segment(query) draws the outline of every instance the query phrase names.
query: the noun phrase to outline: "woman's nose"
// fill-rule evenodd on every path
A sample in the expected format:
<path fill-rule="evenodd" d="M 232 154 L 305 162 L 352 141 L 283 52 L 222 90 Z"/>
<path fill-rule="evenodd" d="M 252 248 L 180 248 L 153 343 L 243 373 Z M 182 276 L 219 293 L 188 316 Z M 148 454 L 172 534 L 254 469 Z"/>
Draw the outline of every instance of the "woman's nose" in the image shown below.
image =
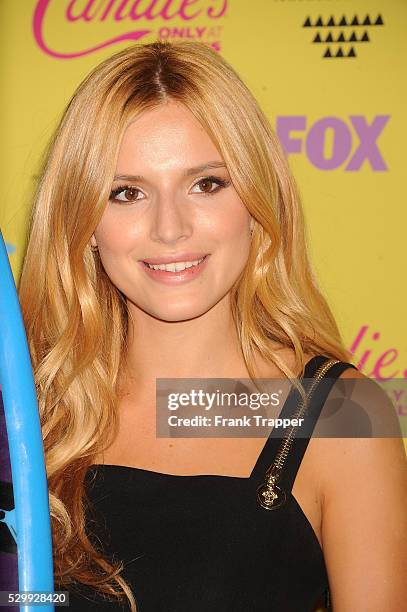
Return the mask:
<path fill-rule="evenodd" d="M 192 220 L 190 215 L 187 210 L 187 203 L 180 201 L 176 201 L 167 197 L 158 199 L 152 213 L 150 236 L 152 240 L 167 243 L 173 243 L 181 239 L 189 237 L 192 233 Z"/>

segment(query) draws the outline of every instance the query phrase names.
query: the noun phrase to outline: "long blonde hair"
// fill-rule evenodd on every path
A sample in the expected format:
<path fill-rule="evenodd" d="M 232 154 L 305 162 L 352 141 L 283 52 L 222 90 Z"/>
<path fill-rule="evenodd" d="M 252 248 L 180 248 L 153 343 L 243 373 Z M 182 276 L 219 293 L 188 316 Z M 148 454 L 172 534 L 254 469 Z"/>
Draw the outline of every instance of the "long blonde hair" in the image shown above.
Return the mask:
<path fill-rule="evenodd" d="M 55 582 L 61 588 L 79 582 L 117 599 L 128 597 L 132 610 L 136 609 L 133 594 L 121 574 L 122 564 L 108 561 L 85 532 L 85 514 L 88 502 L 84 490 L 84 478 L 95 457 L 109 445 L 117 433 L 118 374 L 127 349 L 128 315 L 125 298 L 111 282 L 103 268 L 98 253 L 91 249 L 90 240 L 109 198 L 120 142 L 126 127 L 142 112 L 172 99 L 183 103 L 195 116 L 212 139 L 226 163 L 236 191 L 255 221 L 251 250 L 245 270 L 231 291 L 232 312 L 249 375 L 255 377 L 252 364 L 255 350 L 292 378 L 303 374 L 306 354 L 322 354 L 350 362 L 351 354 L 345 348 L 329 306 L 320 291 L 308 258 L 303 213 L 297 188 L 281 146 L 256 100 L 235 72 L 220 55 L 200 42 L 158 42 L 133 45 L 106 59 L 85 78 L 69 102 L 47 152 L 35 196 L 28 245 L 22 271 L 19 295 L 31 352 L 38 395 L 49 487 L 54 547 Z M 288 368 L 275 349 L 276 343 L 294 349 L 297 364 L 295 370 Z"/>

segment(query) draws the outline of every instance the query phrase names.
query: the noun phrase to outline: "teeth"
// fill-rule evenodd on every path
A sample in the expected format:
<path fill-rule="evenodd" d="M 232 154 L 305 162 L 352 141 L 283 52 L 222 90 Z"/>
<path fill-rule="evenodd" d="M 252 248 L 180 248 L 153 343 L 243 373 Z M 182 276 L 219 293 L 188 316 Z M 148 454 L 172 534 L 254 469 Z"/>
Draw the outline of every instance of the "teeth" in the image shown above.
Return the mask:
<path fill-rule="evenodd" d="M 150 268 L 156 270 L 161 270 L 169 272 L 177 272 L 182 271 L 193 266 L 197 266 L 203 261 L 204 257 L 200 259 L 192 261 L 182 262 L 174 262 L 167 264 L 161 264 L 157 265 L 149 264 L 145 264 Z"/>

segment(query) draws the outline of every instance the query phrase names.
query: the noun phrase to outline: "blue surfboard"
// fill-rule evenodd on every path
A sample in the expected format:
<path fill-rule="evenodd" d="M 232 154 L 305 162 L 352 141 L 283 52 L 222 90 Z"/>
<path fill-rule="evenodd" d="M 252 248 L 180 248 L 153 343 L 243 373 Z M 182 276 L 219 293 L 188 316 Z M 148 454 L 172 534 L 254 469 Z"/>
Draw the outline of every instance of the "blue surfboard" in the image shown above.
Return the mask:
<path fill-rule="evenodd" d="M 1 580 L 6 582 L 1 590 L 8 591 L 53 593 L 54 588 L 52 544 L 47 481 L 41 429 L 36 392 L 29 350 L 19 301 L 3 237 L 0 230 L 0 381 L 2 397 L 1 408 L 1 449 L 0 496 Z M 54 610 L 54 604 L 45 603 L 40 605 L 20 604 L 20 610 L 27 612 L 50 612 Z"/>

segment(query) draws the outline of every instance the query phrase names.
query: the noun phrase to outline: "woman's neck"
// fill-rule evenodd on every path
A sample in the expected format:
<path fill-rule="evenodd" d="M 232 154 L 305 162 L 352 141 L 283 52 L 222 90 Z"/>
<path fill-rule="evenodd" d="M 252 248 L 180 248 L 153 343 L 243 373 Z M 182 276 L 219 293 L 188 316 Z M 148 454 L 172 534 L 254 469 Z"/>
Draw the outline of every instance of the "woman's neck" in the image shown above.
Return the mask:
<path fill-rule="evenodd" d="M 130 304 L 128 347 L 125 366 L 121 374 L 122 388 L 127 389 L 137 389 L 137 395 L 148 396 L 154 390 L 156 378 L 250 378 L 245 364 L 236 329 L 230 310 L 226 302 L 221 301 L 209 311 L 199 317 L 185 321 L 168 322 L 157 319 Z M 256 353 L 253 365 L 259 377 L 284 377 L 283 372 L 273 364 L 264 360 L 260 355 Z M 275 343 L 275 349 L 281 351 L 281 356 L 287 364 L 291 361 L 291 352 L 286 352 L 282 346 Z"/>
<path fill-rule="evenodd" d="M 130 305 L 127 360 L 127 369 L 132 378 L 144 383 L 153 380 L 157 377 L 170 378 L 248 376 L 232 316 L 225 304 L 220 303 L 206 313 L 191 320 L 170 322 L 159 320 Z"/>

